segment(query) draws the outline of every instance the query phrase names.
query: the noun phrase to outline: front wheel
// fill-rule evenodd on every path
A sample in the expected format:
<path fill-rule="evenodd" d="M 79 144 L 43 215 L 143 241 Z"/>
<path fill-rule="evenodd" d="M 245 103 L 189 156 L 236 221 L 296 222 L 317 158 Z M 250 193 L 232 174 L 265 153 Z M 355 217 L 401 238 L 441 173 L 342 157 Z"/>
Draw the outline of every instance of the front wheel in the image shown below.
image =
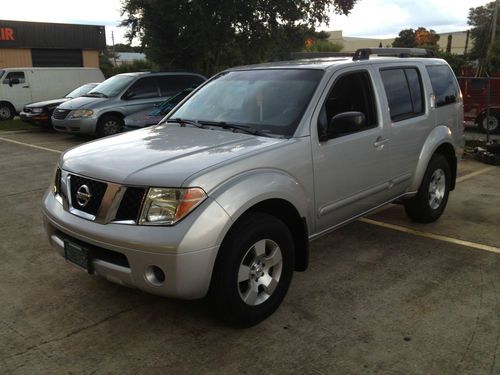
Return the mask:
<path fill-rule="evenodd" d="M 13 118 L 15 114 L 15 110 L 14 109 L 10 104 L 5 102 L 1 102 L 0 105 L 0 120 L 9 120 Z"/>
<path fill-rule="evenodd" d="M 97 127 L 97 135 L 100 137 L 108 136 L 112 135 L 117 134 L 123 131 L 124 124 L 123 119 L 115 115 L 104 115 L 99 121 Z"/>
<path fill-rule="evenodd" d="M 435 154 L 432 158 L 429 163 L 421 184 L 419 189 L 417 195 L 404 201 L 404 205 L 406 213 L 411 219 L 417 222 L 426 223 L 432 222 L 438 219 L 443 212 L 446 206 L 449 194 L 451 183 L 451 169 L 447 159 L 442 154 Z"/>
<path fill-rule="evenodd" d="M 241 327 L 249 327 L 259 323 L 272 314 L 279 306 L 285 296 L 291 281 L 294 267 L 294 243 L 288 227 L 280 220 L 270 215 L 261 213 L 252 213 L 238 222 L 225 239 L 217 257 L 211 288 L 211 296 L 217 317 L 229 325 Z"/>

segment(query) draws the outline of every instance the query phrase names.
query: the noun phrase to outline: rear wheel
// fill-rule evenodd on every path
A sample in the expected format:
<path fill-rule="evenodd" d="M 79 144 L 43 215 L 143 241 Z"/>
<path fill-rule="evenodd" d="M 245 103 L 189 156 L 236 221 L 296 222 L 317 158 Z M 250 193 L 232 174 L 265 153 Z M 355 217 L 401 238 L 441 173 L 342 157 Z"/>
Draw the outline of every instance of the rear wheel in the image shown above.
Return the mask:
<path fill-rule="evenodd" d="M 411 219 L 417 222 L 427 223 L 435 221 L 440 217 L 446 206 L 449 194 L 451 183 L 451 169 L 447 160 L 442 154 L 435 154 L 429 163 L 417 195 L 404 201 L 404 205 L 406 213 Z"/>
<path fill-rule="evenodd" d="M 250 327 L 264 320 L 277 309 L 285 296 L 291 281 L 294 267 L 294 243 L 289 230 L 283 222 L 271 215 L 259 213 L 252 213 L 238 222 L 225 239 L 219 253 L 215 267 L 211 288 L 211 296 L 217 316 L 227 324 L 242 327 Z"/>
<path fill-rule="evenodd" d="M 496 133 L 500 132 L 500 113 L 496 112 L 491 112 L 489 116 L 484 115 L 480 117 L 479 121 L 478 121 L 480 129 L 485 133 L 487 128 L 489 132 L 490 133 Z"/>
<path fill-rule="evenodd" d="M 0 102 L 0 120 L 9 120 L 13 118 L 15 114 L 15 110 L 10 103 L 6 102 Z"/>
<path fill-rule="evenodd" d="M 99 121 L 97 127 L 97 136 L 101 137 L 113 135 L 119 133 L 123 131 L 123 119 L 118 116 L 114 115 L 103 115 Z"/>

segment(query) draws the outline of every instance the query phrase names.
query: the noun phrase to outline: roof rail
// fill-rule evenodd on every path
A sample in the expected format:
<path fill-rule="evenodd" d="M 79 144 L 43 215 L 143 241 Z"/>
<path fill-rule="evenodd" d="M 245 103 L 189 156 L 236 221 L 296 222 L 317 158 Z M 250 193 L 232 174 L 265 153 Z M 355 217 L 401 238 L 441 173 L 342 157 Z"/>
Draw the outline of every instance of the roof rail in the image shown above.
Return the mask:
<path fill-rule="evenodd" d="M 389 56 L 408 57 L 412 56 L 429 57 L 435 57 L 434 51 L 428 49 L 418 48 L 363 48 L 357 50 L 354 54 L 353 61 L 360 60 L 368 60 L 370 57 L 370 55 Z"/>

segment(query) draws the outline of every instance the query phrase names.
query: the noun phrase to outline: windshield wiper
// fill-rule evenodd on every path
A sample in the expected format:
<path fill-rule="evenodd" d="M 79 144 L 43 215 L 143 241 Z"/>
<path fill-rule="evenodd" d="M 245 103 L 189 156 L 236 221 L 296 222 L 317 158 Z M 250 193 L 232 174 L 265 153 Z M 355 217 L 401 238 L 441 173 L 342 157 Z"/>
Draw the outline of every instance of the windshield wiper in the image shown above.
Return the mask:
<path fill-rule="evenodd" d="M 177 118 L 170 118 L 166 120 L 167 124 L 168 122 L 173 123 L 177 123 L 181 125 L 182 126 L 191 125 L 195 126 L 199 128 L 206 129 L 206 127 L 198 122 L 193 120 Z"/>
<path fill-rule="evenodd" d="M 270 134 L 251 128 L 250 128 L 246 126 L 233 124 L 222 121 L 219 122 L 215 121 L 202 121 L 203 124 L 211 126 L 216 126 L 221 127 L 224 129 L 228 129 L 237 130 L 250 134 L 259 136 L 270 137 Z"/>

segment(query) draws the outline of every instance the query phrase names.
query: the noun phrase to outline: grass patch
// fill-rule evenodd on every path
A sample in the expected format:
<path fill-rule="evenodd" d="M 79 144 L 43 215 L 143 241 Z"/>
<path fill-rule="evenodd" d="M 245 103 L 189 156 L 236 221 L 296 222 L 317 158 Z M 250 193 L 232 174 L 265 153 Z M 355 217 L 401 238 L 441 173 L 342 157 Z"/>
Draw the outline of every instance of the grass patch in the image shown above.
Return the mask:
<path fill-rule="evenodd" d="M 35 125 L 32 125 L 28 123 L 26 123 L 18 119 L 11 119 L 13 120 L 8 120 L 0 121 L 0 131 L 5 131 L 26 130 L 33 130 L 40 129 L 40 127 Z"/>

